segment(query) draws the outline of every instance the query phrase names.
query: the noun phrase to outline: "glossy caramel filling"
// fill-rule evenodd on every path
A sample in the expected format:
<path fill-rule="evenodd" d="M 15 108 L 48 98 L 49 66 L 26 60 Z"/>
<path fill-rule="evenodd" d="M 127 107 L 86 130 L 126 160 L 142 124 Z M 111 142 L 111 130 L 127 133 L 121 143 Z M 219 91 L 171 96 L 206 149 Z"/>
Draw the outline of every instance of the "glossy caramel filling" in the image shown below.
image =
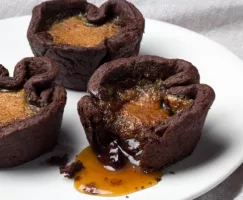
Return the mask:
<path fill-rule="evenodd" d="M 119 26 L 118 26 L 113 22 L 115 21 L 108 22 L 102 25 L 98 26 L 91 24 L 87 23 L 87 19 L 81 16 L 77 15 L 77 16 L 70 17 L 61 21 L 54 23 L 51 27 L 49 31 L 49 32 L 53 37 L 55 43 L 63 44 L 67 44 L 77 46 L 88 47 L 92 47 L 96 46 L 101 42 L 107 38 L 111 38 L 119 32 Z"/>
<path fill-rule="evenodd" d="M 0 115 L 0 125 L 3 125 L 17 120 L 21 120 L 29 117 L 34 115 L 36 113 L 36 109 L 32 108 L 25 100 L 24 90 L 22 90 L 15 92 L 5 91 L 1 91 L 0 94 L 0 108 L 1 112 Z"/>
<path fill-rule="evenodd" d="M 122 91 L 118 91 L 117 94 L 116 101 L 121 101 L 124 103 L 119 110 L 113 114 L 113 121 L 111 126 L 113 131 L 118 131 L 124 135 L 131 136 L 135 130 L 141 129 L 141 127 L 145 127 L 152 126 L 159 122 L 167 119 L 178 112 L 186 109 L 192 104 L 192 100 L 185 97 L 171 94 L 167 94 L 161 91 L 160 88 L 162 81 L 158 81 L 154 83 L 142 84 L 138 84 L 136 87 Z"/>
<path fill-rule="evenodd" d="M 78 155 L 76 159 L 81 161 L 84 165 L 84 169 L 77 174 L 76 174 L 74 183 L 75 187 L 79 192 L 93 195 L 104 196 L 115 196 L 126 195 L 152 186 L 157 184 L 160 179 L 162 175 L 161 172 L 145 173 L 139 168 L 132 165 L 128 163 L 125 167 L 120 170 L 112 171 L 108 170 L 110 166 L 103 166 L 97 159 L 96 155 L 89 146 Z"/>

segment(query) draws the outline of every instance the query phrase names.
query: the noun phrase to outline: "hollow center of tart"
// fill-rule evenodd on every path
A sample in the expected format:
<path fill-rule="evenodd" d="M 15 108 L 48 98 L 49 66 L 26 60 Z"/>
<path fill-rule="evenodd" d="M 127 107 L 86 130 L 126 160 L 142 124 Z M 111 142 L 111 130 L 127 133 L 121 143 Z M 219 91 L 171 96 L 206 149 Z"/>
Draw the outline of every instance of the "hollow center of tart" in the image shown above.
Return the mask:
<path fill-rule="evenodd" d="M 114 21 L 111 21 L 99 26 L 94 25 L 88 23 L 86 18 L 78 15 L 76 16 L 70 17 L 61 21 L 54 23 L 51 27 L 49 31 L 49 32 L 53 37 L 55 43 L 67 44 L 77 46 L 88 47 L 92 47 L 96 46 L 102 41 L 107 38 L 110 38 L 115 35 L 119 32 L 119 26 L 116 25 Z"/>
<path fill-rule="evenodd" d="M 115 196 L 126 195 L 152 186 L 157 184 L 160 179 L 161 175 L 162 175 L 160 171 L 155 172 L 151 173 L 145 173 L 138 167 L 134 166 L 129 163 L 122 169 L 120 170 L 111 171 L 107 166 L 103 166 L 98 160 L 95 154 L 90 147 L 86 147 L 77 157 L 76 160 L 80 160 L 84 165 L 84 169 L 79 172 L 75 175 L 75 180 L 74 184 L 76 189 L 80 192 L 92 195 L 105 196 Z"/>
<path fill-rule="evenodd" d="M 8 91 L 1 91 L 0 94 L 0 111 L 1 109 L 0 118 L 0 125 L 3 125 L 10 122 L 27 118 L 28 117 L 33 116 L 37 111 L 35 108 L 30 106 L 25 100 L 24 90 L 19 90 L 21 91 L 16 91 L 12 92 Z"/>
<path fill-rule="evenodd" d="M 112 129 L 119 132 L 124 135 L 128 135 L 133 134 L 135 130 L 141 130 L 142 127 L 154 126 L 155 124 L 159 122 L 167 119 L 173 115 L 185 109 L 191 105 L 192 101 L 184 96 L 180 96 L 171 94 L 167 94 L 161 90 L 162 81 L 157 81 L 154 83 L 141 83 L 134 87 L 133 88 L 121 91 L 118 91 L 118 100 L 124 102 L 119 111 L 114 114 L 113 128 Z"/>

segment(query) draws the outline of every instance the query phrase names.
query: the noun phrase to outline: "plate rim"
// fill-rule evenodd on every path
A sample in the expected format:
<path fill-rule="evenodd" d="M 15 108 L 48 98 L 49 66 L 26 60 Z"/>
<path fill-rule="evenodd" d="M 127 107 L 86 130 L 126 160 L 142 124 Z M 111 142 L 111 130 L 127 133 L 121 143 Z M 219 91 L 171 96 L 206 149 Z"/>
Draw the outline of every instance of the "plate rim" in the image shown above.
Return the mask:
<path fill-rule="evenodd" d="M 243 60 L 238 56 L 223 45 L 201 34 L 183 27 L 173 24 L 167 22 L 161 21 L 154 19 L 149 18 L 145 18 L 145 25 L 146 27 L 146 23 L 150 21 L 150 23 L 156 23 L 168 26 L 173 27 L 177 29 L 181 29 L 183 31 L 187 33 L 185 34 L 190 34 L 198 38 L 200 37 L 201 39 L 206 41 L 218 48 L 223 49 L 227 54 L 232 56 L 240 62 L 242 63 L 242 67 L 243 65 Z M 224 176 L 220 177 L 220 181 L 216 181 L 209 186 L 206 187 L 202 190 L 196 194 L 193 195 L 189 198 L 196 198 L 206 193 L 211 190 L 217 186 L 230 176 L 243 162 L 243 155 L 241 155 L 238 163 L 237 161 L 237 165 L 234 165 L 229 173 L 225 174 Z M 31 16 L 30 15 L 26 15 L 24 16 L 19 16 L 11 18 L 2 19 L 1 18 L 0 23 L 4 21 L 12 21 L 17 20 L 15 21 L 22 20 L 27 20 L 29 21 Z"/>

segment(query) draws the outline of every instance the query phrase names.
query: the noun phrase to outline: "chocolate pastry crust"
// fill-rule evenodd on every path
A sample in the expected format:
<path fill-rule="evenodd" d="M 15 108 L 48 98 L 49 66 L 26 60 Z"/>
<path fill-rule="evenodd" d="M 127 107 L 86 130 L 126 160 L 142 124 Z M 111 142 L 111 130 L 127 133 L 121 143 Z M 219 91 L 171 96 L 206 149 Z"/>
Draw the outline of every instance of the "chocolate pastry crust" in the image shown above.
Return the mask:
<path fill-rule="evenodd" d="M 32 14 L 32 18 L 28 30 L 27 36 L 32 50 L 35 56 L 44 56 L 52 59 L 60 64 L 60 72 L 56 82 L 68 88 L 81 91 L 86 91 L 87 87 L 87 82 L 96 69 L 102 64 L 106 62 L 120 58 L 134 56 L 138 54 L 140 48 L 140 44 L 144 30 L 145 21 L 141 13 L 131 3 L 124 0 L 109 0 L 98 8 L 94 5 L 89 3 L 84 0 L 55 0 L 42 3 L 34 8 Z M 80 13 L 85 14 L 88 22 L 97 25 L 103 24 L 115 18 L 118 18 L 115 23 L 120 26 L 120 31 L 115 36 L 106 39 L 96 46 L 94 47 L 82 47 L 65 44 L 55 44 L 52 37 L 48 32 L 48 30 L 52 24 L 63 19 L 80 14 Z"/>
<path fill-rule="evenodd" d="M 47 58 L 41 57 L 36 58 L 26 58 L 17 63 L 15 68 L 13 77 L 9 77 L 8 70 L 1 65 L 0 68 L 0 88 L 3 90 L 16 91 L 24 88 L 26 102 L 38 108 L 38 110 L 33 116 L 20 120 L 13 121 L 0 126 L 0 168 L 16 166 L 31 160 L 52 149 L 56 143 L 61 125 L 64 108 L 66 101 L 66 90 L 61 86 L 57 86 L 53 84 L 58 72 L 58 65 Z"/>
<path fill-rule="evenodd" d="M 132 58 L 121 59 L 105 64 L 98 69 L 91 78 L 88 84 L 88 89 L 89 95 L 83 97 L 78 103 L 78 112 L 88 140 L 91 146 L 98 156 L 101 161 L 116 168 L 119 168 L 124 165 L 127 155 L 124 157 L 124 151 L 138 160 L 140 167 L 146 171 L 152 171 L 160 169 L 177 162 L 182 159 L 191 154 L 199 141 L 207 114 L 215 98 L 215 94 L 213 90 L 210 86 L 203 84 L 199 84 L 199 75 L 197 69 L 190 63 L 186 61 L 177 59 L 169 59 L 153 56 L 140 56 Z M 125 136 L 117 129 L 111 129 L 104 119 L 106 118 L 107 110 L 102 109 L 101 102 L 108 102 L 112 97 L 112 92 L 114 89 L 128 89 L 137 85 L 142 80 L 148 80 L 152 82 L 159 80 L 163 81 L 160 89 L 166 93 L 179 96 L 183 95 L 192 100 L 192 104 L 180 112 L 176 113 L 168 118 L 150 126 L 143 126 L 139 128 L 136 138 L 131 136 Z M 110 149 L 118 149 L 117 154 L 118 162 L 110 161 L 109 155 Z M 131 146 L 127 148 L 124 144 L 128 138 L 136 142 Z M 135 156 L 134 151 L 138 156 Z"/>

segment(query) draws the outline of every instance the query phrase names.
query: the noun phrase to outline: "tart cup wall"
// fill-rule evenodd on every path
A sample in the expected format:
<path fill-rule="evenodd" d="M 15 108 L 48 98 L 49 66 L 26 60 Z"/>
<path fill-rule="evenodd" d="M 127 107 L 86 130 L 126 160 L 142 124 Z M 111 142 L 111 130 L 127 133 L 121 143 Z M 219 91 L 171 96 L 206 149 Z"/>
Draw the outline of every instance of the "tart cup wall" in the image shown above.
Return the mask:
<path fill-rule="evenodd" d="M 63 113 L 66 102 L 66 90 L 61 86 L 57 86 L 53 83 L 58 72 L 58 65 L 46 58 L 38 57 L 40 58 L 25 58 L 16 65 L 13 77 L 9 77 L 8 72 L 2 65 L 0 68 L 0 88 L 11 91 L 15 91 L 24 88 L 25 94 L 25 99 L 32 105 L 38 107 L 39 110 L 34 115 L 21 120 L 16 120 L 0 126 L 0 168 L 12 167 L 19 165 L 36 158 L 46 152 L 51 150 L 57 142 L 62 120 Z"/>
<path fill-rule="evenodd" d="M 67 88 L 83 91 L 87 90 L 87 82 L 96 69 L 102 64 L 115 59 L 134 56 L 138 54 L 140 48 L 140 44 L 144 30 L 144 19 L 141 13 L 130 3 L 124 0 L 110 0 L 105 3 L 99 8 L 83 0 L 58 0 L 54 1 L 49 1 L 42 3 L 34 8 L 32 14 L 32 18 L 29 26 L 27 35 L 32 51 L 35 56 L 44 56 L 52 59 L 60 64 L 60 70 L 59 75 L 57 78 L 57 83 L 61 84 Z M 120 30 L 118 34 L 101 42 L 101 43 L 94 47 L 81 47 L 64 44 L 55 44 L 51 35 L 47 32 L 49 28 L 55 21 L 79 14 L 81 13 L 86 13 L 88 22 L 96 24 L 102 24 L 115 17 L 119 17 Z"/>
<path fill-rule="evenodd" d="M 154 56 L 139 56 L 134 58 L 121 59 L 107 63 L 100 67 L 91 78 L 88 85 L 89 95 L 82 97 L 78 104 L 78 110 L 81 122 L 84 128 L 88 140 L 92 148 L 97 154 L 107 147 L 108 141 L 115 138 L 122 143 L 126 138 L 117 132 L 111 132 L 107 128 L 104 121 L 104 113 L 99 105 L 99 101 L 107 101 L 109 98 L 109 86 L 120 88 L 130 88 L 137 84 L 140 80 L 145 80 L 155 81 L 159 79 L 163 80 L 163 88 L 168 94 L 179 95 L 185 95 L 194 100 L 192 105 L 186 109 L 172 116 L 168 119 L 161 121 L 155 125 L 144 127 L 142 135 L 140 139 L 143 144 L 142 151 L 139 161 L 139 166 L 146 171 L 154 171 L 166 167 L 179 161 L 192 153 L 196 146 L 200 138 L 205 120 L 208 112 L 215 98 L 215 94 L 213 90 L 210 86 L 203 84 L 199 84 L 199 74 L 196 68 L 190 63 L 183 60 L 173 59 L 166 59 Z"/>

